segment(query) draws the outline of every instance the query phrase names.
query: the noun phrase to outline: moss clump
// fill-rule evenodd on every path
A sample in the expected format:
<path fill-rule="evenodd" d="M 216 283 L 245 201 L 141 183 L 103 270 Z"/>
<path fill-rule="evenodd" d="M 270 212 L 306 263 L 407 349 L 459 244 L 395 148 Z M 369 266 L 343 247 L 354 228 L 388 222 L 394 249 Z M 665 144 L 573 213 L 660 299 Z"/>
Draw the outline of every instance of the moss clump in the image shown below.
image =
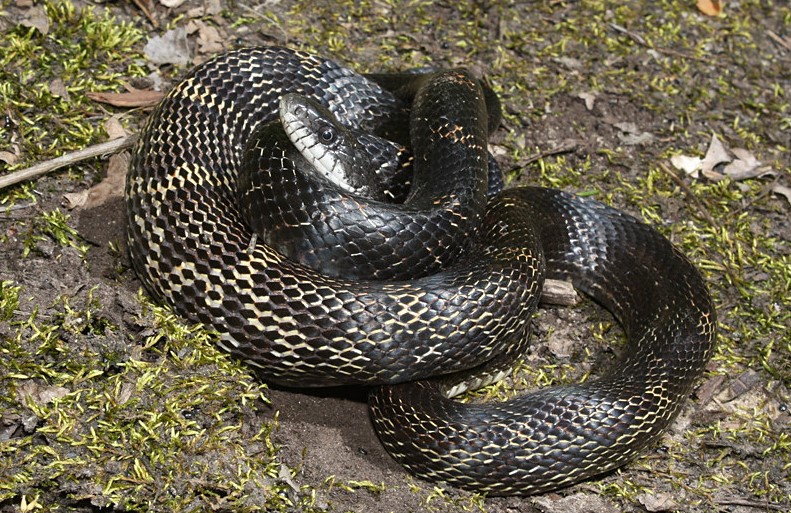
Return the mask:
<path fill-rule="evenodd" d="M 134 54 L 134 46 L 142 37 L 141 31 L 128 23 L 120 22 L 107 11 L 100 12 L 90 7 L 78 8 L 68 1 L 49 0 L 43 3 L 41 15 L 46 18 L 47 30 L 18 24 L 3 34 L 4 43 L 0 47 L 0 111 L 5 115 L 5 122 L 0 124 L 0 140 L 13 141 L 19 158 L 16 167 L 78 149 L 99 141 L 103 135 L 100 120 L 108 116 L 86 97 L 86 92 L 116 90 L 130 77 L 141 75 L 142 71 L 129 57 Z"/>
<path fill-rule="evenodd" d="M 38 243 L 50 239 L 62 247 L 71 247 L 78 250 L 80 254 L 84 257 L 88 250 L 88 246 L 80 241 L 79 233 L 69 224 L 70 217 L 58 209 L 48 211 L 33 219 L 28 228 L 27 233 L 24 238 L 24 242 L 23 257 L 28 256 L 30 252 L 38 248 Z"/>
<path fill-rule="evenodd" d="M 11 320 L 12 332 L 3 333 L 0 348 L 7 370 L 0 379 L 0 410 L 20 414 L 5 420 L 18 422 L 24 436 L 15 436 L 0 444 L 0 503 L 54 506 L 52 496 L 42 493 L 54 479 L 59 483 L 61 506 L 76 505 L 85 501 L 99 507 L 110 506 L 130 511 L 186 511 L 206 503 L 221 511 L 282 510 L 302 502 L 280 475 L 286 468 L 276 459 L 277 448 L 270 437 L 278 419 L 255 419 L 250 412 L 266 402 L 264 388 L 242 367 L 217 351 L 205 330 L 180 324 L 165 308 L 148 307 L 139 314 L 157 326 L 139 345 L 115 338 L 117 328 L 104 316 L 94 288 L 70 299 L 63 296 L 44 313 L 37 310 L 27 316 L 18 308 L 20 287 L 4 282 L 1 289 L 3 314 Z"/>

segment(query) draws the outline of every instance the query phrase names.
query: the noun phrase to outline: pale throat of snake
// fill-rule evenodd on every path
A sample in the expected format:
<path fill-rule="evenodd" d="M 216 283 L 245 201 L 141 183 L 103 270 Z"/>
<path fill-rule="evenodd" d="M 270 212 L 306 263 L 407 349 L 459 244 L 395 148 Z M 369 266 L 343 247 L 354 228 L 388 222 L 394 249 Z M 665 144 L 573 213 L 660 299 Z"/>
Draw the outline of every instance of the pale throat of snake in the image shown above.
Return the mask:
<path fill-rule="evenodd" d="M 370 193 L 368 185 L 375 181 L 375 172 L 365 151 L 360 148 L 355 133 L 341 124 L 330 111 L 316 101 L 295 93 L 287 93 L 280 98 L 279 108 L 281 122 L 289 139 L 295 147 L 312 165 L 317 173 L 334 185 L 354 194 L 366 196 Z"/>

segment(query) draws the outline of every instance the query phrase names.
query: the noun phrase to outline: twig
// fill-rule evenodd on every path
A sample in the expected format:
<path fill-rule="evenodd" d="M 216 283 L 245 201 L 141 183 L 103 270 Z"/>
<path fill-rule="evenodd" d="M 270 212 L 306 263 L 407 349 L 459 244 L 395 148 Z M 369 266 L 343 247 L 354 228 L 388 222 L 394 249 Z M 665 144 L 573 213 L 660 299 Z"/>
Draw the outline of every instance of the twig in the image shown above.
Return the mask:
<path fill-rule="evenodd" d="M 701 62 L 707 62 L 712 59 L 706 59 L 672 49 L 654 46 L 648 43 L 641 35 L 614 23 L 610 23 L 611 28 L 626 35 L 636 43 L 644 47 L 657 52 L 678 57 L 695 60 Z"/>
<path fill-rule="evenodd" d="M 150 1 L 142 0 L 133 0 L 133 2 L 144 14 L 147 18 L 152 24 L 154 28 L 159 28 L 159 24 L 157 20 L 154 16 L 150 9 Z"/>
<path fill-rule="evenodd" d="M 684 181 L 680 178 L 662 161 L 659 166 L 671 179 L 675 183 L 684 191 L 688 198 L 694 202 L 700 212 L 712 227 L 718 226 L 716 222 L 709 212 L 707 207 L 703 203 Z"/>
<path fill-rule="evenodd" d="M 566 281 L 546 279 L 544 285 L 541 295 L 540 300 L 542 304 L 565 306 L 571 306 L 579 303 L 579 297 L 571 283 Z"/>
<path fill-rule="evenodd" d="M 678 185 L 689 199 L 694 202 L 700 212 L 712 228 L 719 226 L 709 212 L 707 207 L 705 205 L 683 180 L 679 177 L 664 162 L 660 162 L 659 166 L 661 170 L 670 177 L 672 181 Z M 733 284 L 739 283 L 736 276 L 733 272 L 730 266 L 723 265 L 724 272 L 727 274 Z"/>
<path fill-rule="evenodd" d="M 579 141 L 571 139 L 573 140 L 568 140 L 553 148 L 538 153 L 518 162 L 518 164 L 515 169 L 521 168 L 546 157 L 570 152 L 574 150 L 580 145 Z"/>
<path fill-rule="evenodd" d="M 48 161 L 42 162 L 28 168 L 0 177 L 0 190 L 20 182 L 34 178 L 65 166 L 69 165 L 94 157 L 115 153 L 128 148 L 134 145 L 138 137 L 136 133 L 125 137 L 87 147 L 87 148 L 69 153 Z"/>
<path fill-rule="evenodd" d="M 717 504 L 723 506 L 741 506 L 765 510 L 769 509 L 779 511 L 786 510 L 783 506 L 771 504 L 767 502 L 761 502 L 748 500 L 746 499 L 734 498 L 732 499 L 717 500 Z"/>
<path fill-rule="evenodd" d="M 770 29 L 767 33 L 775 42 L 783 47 L 787 51 L 791 51 L 791 40 L 788 38 L 783 38 L 778 35 Z"/>

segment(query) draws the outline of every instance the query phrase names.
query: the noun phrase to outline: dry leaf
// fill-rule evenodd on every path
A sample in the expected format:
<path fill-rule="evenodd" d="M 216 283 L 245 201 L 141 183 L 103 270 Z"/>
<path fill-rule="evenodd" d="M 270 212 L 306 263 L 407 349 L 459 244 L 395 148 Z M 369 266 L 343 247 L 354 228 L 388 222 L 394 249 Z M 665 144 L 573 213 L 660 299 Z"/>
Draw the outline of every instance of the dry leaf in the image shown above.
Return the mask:
<path fill-rule="evenodd" d="M 683 155 L 675 155 L 670 158 L 671 163 L 675 168 L 683 171 L 687 175 L 691 175 L 694 177 L 698 177 L 698 172 L 702 166 L 702 159 L 699 157 L 694 157 Z"/>
<path fill-rule="evenodd" d="M 707 178 L 717 182 L 725 176 L 713 169 L 718 165 L 724 163 L 731 162 L 732 158 L 723 144 L 715 135 L 713 135 L 701 165 L 701 174 Z"/>
<path fill-rule="evenodd" d="M 63 194 L 63 206 L 68 210 L 72 210 L 76 208 L 82 207 L 87 201 L 89 193 L 89 190 L 85 189 L 76 192 Z"/>
<path fill-rule="evenodd" d="M 223 5 L 220 0 L 204 0 L 201 6 L 189 9 L 186 13 L 186 17 L 192 19 L 207 16 L 213 16 L 219 14 L 223 9 Z"/>
<path fill-rule="evenodd" d="M 122 125 L 117 115 L 114 115 L 104 122 L 104 127 L 109 139 L 111 140 L 127 136 L 128 135 L 126 131 Z"/>
<path fill-rule="evenodd" d="M 593 109 L 595 100 L 597 99 L 598 95 L 596 92 L 582 92 L 578 93 L 577 97 L 581 99 L 585 102 L 586 109 L 590 111 Z"/>
<path fill-rule="evenodd" d="M 185 2 L 185 0 L 159 0 L 160 3 L 164 6 L 170 8 L 174 8 L 179 6 Z"/>
<path fill-rule="evenodd" d="M 645 507 L 647 511 L 652 512 L 673 511 L 677 509 L 678 505 L 670 494 L 666 493 L 660 493 L 655 495 L 650 493 L 644 493 L 637 496 L 637 500 Z"/>
<path fill-rule="evenodd" d="M 720 14 L 722 10 L 723 2 L 720 0 L 697 0 L 697 7 L 700 12 L 708 16 L 716 16 Z"/>
<path fill-rule="evenodd" d="M 184 26 L 170 30 L 161 36 L 152 37 L 144 47 L 144 52 L 147 58 L 153 63 L 158 65 L 165 64 L 172 64 L 184 66 L 191 62 L 189 48 L 187 40 L 187 32 Z"/>
<path fill-rule="evenodd" d="M 48 88 L 51 94 L 58 97 L 62 98 L 66 101 L 70 101 L 70 96 L 68 91 L 62 79 L 58 78 L 53 80 L 48 84 Z"/>
<path fill-rule="evenodd" d="M 148 107 L 156 105 L 160 101 L 165 94 L 161 92 L 148 90 L 133 90 L 133 91 L 122 93 L 90 92 L 86 93 L 89 98 L 95 101 L 108 104 L 119 107 Z"/>
<path fill-rule="evenodd" d="M 4 162 L 9 165 L 15 164 L 18 160 L 18 155 L 14 153 L 7 151 L 0 151 L 0 161 Z"/>
<path fill-rule="evenodd" d="M 78 208 L 89 209 L 103 204 L 112 198 L 119 197 L 123 195 L 126 174 L 129 165 L 130 157 L 129 152 L 123 152 L 110 157 L 108 165 L 107 177 L 99 183 L 88 190 L 77 193 L 64 194 L 64 206 L 68 209 Z"/>
<path fill-rule="evenodd" d="M 654 136 L 650 133 L 646 132 L 641 133 L 637 134 L 628 133 L 618 134 L 619 139 L 626 145 L 637 145 L 648 144 L 654 140 Z"/>
<path fill-rule="evenodd" d="M 202 54 L 211 54 L 218 53 L 224 50 L 224 39 L 217 28 L 207 24 L 199 20 L 194 20 L 194 22 L 197 26 L 198 34 L 198 51 Z"/>
<path fill-rule="evenodd" d="M 58 398 L 64 397 L 70 391 L 64 387 L 40 385 L 31 380 L 27 380 L 17 390 L 17 396 L 21 401 L 30 400 L 40 407 L 47 404 Z"/>
<path fill-rule="evenodd" d="M 42 6 L 34 6 L 27 11 L 25 18 L 20 21 L 20 25 L 34 28 L 39 31 L 43 35 L 47 35 L 49 31 L 50 23 L 45 8 Z"/>
<path fill-rule="evenodd" d="M 791 188 L 784 185 L 776 184 L 771 189 L 773 193 L 784 196 L 787 201 L 791 204 Z"/>
<path fill-rule="evenodd" d="M 755 177 L 761 175 L 764 170 L 760 168 L 761 162 L 757 160 L 751 152 L 738 148 L 731 151 L 737 158 L 723 168 L 723 174 L 737 181 Z"/>

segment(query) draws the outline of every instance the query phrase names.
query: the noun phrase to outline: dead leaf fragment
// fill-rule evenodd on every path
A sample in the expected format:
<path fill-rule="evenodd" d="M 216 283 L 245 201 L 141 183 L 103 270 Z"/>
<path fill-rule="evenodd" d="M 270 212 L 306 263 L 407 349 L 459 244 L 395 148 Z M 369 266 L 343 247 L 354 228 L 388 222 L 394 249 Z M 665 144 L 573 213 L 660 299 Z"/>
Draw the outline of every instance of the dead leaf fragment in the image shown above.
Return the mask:
<path fill-rule="evenodd" d="M 144 90 L 134 90 L 123 93 L 95 92 L 85 93 L 91 100 L 119 107 L 149 107 L 154 106 L 163 98 L 164 93 L 158 91 Z"/>
<path fill-rule="evenodd" d="M 586 109 L 590 111 L 593 109 L 595 100 L 597 99 L 598 95 L 596 92 L 582 92 L 578 93 L 577 97 L 581 99 L 585 102 Z"/>
<path fill-rule="evenodd" d="M 699 11 L 705 15 L 710 16 L 716 16 L 720 14 L 722 10 L 723 4 L 722 0 L 697 0 L 697 7 Z"/>
<path fill-rule="evenodd" d="M 673 155 L 670 159 L 672 165 L 677 169 L 682 171 L 687 175 L 697 176 L 697 172 L 701 169 L 703 160 L 699 157 L 693 157 L 685 155 Z"/>
<path fill-rule="evenodd" d="M 612 125 L 622 132 L 618 134 L 619 139 L 626 145 L 637 145 L 649 143 L 655 138 L 651 133 L 641 131 L 637 125 L 633 122 L 616 122 Z"/>
<path fill-rule="evenodd" d="M 21 401 L 30 400 L 37 405 L 41 406 L 49 403 L 56 399 L 63 397 L 70 392 L 65 387 L 40 385 L 32 380 L 27 380 L 17 389 L 17 395 Z"/>
<path fill-rule="evenodd" d="M 779 195 L 784 196 L 787 201 L 791 204 L 791 188 L 780 184 L 775 184 L 771 189 L 772 192 Z"/>
<path fill-rule="evenodd" d="M 26 13 L 25 18 L 20 21 L 20 25 L 33 28 L 39 31 L 43 35 L 48 35 L 50 24 L 45 8 L 42 6 L 32 6 Z"/>
<path fill-rule="evenodd" d="M 647 511 L 652 512 L 673 511 L 677 509 L 678 505 L 674 500 L 670 494 L 666 493 L 653 494 L 649 493 L 645 493 L 637 496 L 637 500 L 645 507 Z"/>
<path fill-rule="evenodd" d="M 128 135 L 126 131 L 122 125 L 117 115 L 114 115 L 105 121 L 104 126 L 110 140 L 111 140 L 127 136 Z"/>
<path fill-rule="evenodd" d="M 7 151 L 0 151 L 0 160 L 8 165 L 14 165 L 18 160 L 18 155 L 14 153 Z"/>
<path fill-rule="evenodd" d="M 70 209 L 78 208 L 87 209 L 102 205 L 112 198 L 123 196 L 126 173 L 129 165 L 130 157 L 129 153 L 125 151 L 110 157 L 108 165 L 107 177 L 99 183 L 88 190 L 75 193 L 64 194 L 64 204 L 65 208 Z"/>
<path fill-rule="evenodd" d="M 638 134 L 641 132 L 635 122 L 616 122 L 612 125 L 624 133 L 633 134 Z"/>
<path fill-rule="evenodd" d="M 761 162 L 757 160 L 753 154 L 747 150 L 742 148 L 735 148 L 730 151 L 737 158 L 723 168 L 723 173 L 734 180 L 743 180 L 761 175 L 765 170 L 761 168 Z"/>
<path fill-rule="evenodd" d="M 58 78 L 53 80 L 48 84 L 48 88 L 51 94 L 58 97 L 62 98 L 66 101 L 70 101 L 70 96 L 68 91 L 62 79 Z"/>
<path fill-rule="evenodd" d="M 721 176 L 719 173 L 713 173 L 715 167 L 720 164 L 723 163 L 731 162 L 731 157 L 724 145 L 717 137 L 716 135 L 713 135 L 702 163 L 701 171 L 705 176 L 709 177 L 709 175 L 714 174 Z"/>
<path fill-rule="evenodd" d="M 187 40 L 187 31 L 185 27 L 178 27 L 167 32 L 161 36 L 153 36 L 144 47 L 144 52 L 149 61 L 157 65 L 170 64 L 185 66 L 191 62 L 189 48 Z"/>
<path fill-rule="evenodd" d="M 198 35 L 197 39 L 198 47 L 198 53 L 203 54 L 211 54 L 218 53 L 224 50 L 224 39 L 217 28 L 198 19 L 190 21 L 186 28 L 189 35 L 197 31 Z"/>
<path fill-rule="evenodd" d="M 72 210 L 76 208 L 80 208 L 84 206 L 88 199 L 89 190 L 85 189 L 76 192 L 63 194 L 63 206 L 68 210 Z"/>
<path fill-rule="evenodd" d="M 186 13 L 187 18 L 199 18 L 205 16 L 213 16 L 218 14 L 223 10 L 223 5 L 220 0 L 204 0 L 200 6 L 189 9 Z"/>
<path fill-rule="evenodd" d="M 646 132 L 641 133 L 637 134 L 626 133 L 622 134 L 618 134 L 619 139 L 627 146 L 636 145 L 648 144 L 652 142 L 654 138 L 653 134 Z"/>

